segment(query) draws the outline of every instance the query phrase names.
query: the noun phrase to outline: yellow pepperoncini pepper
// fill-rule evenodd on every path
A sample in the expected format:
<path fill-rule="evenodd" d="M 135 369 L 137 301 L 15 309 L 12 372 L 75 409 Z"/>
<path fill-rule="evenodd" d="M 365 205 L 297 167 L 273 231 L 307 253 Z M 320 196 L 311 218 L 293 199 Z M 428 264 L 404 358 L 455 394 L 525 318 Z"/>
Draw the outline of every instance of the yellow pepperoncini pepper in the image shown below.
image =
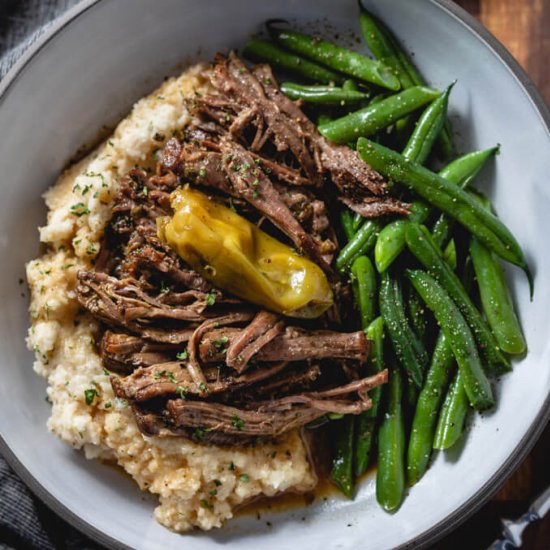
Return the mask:
<path fill-rule="evenodd" d="M 216 286 L 246 300 L 291 317 L 316 318 L 326 311 L 333 303 L 333 293 L 325 275 L 319 266 L 298 254 L 289 247 L 281 243 L 229 208 L 208 198 L 205 194 L 187 187 L 172 192 L 171 200 L 174 216 L 157 219 L 157 230 L 160 239 L 168 243 L 188 264 Z"/>

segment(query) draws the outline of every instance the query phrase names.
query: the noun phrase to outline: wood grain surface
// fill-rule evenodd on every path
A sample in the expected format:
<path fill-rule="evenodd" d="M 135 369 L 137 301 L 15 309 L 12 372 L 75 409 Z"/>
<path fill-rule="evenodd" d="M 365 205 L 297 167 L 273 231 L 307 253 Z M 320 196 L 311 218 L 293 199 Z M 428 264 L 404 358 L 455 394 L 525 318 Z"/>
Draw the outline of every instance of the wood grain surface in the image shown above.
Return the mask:
<path fill-rule="evenodd" d="M 460 5 L 484 24 L 514 56 L 532 79 L 546 100 L 550 105 L 550 0 L 457 0 L 456 3 Z M 439 550 L 460 549 L 474 550 L 487 548 L 499 536 L 502 530 L 500 519 L 505 518 L 515 519 L 523 514 L 537 495 L 550 485 L 550 424 L 530 454 L 491 501 L 454 532 L 434 546 Z M 550 513 L 544 519 L 533 524 L 525 530 L 522 549 L 527 550 L 543 550 L 550 549 Z"/>

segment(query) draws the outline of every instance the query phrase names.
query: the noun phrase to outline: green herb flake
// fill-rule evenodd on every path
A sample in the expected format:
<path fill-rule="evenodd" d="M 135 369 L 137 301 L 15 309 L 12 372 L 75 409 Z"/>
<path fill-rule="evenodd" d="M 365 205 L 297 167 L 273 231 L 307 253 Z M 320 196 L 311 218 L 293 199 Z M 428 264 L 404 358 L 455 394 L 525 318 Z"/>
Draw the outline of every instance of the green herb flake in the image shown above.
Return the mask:
<path fill-rule="evenodd" d="M 203 168 L 202 167 L 199 171 L 199 175 L 201 178 L 205 178 L 206 176 L 206 170 Z"/>
<path fill-rule="evenodd" d="M 95 387 L 84 390 L 85 401 L 88 406 L 92 405 L 95 398 L 95 397 L 99 397 L 99 395 Z"/>
<path fill-rule="evenodd" d="M 212 489 L 214 490 L 209 491 L 209 495 L 212 496 L 216 496 L 217 494 L 217 489 Z"/>
<path fill-rule="evenodd" d="M 223 352 L 225 349 L 226 344 L 230 341 L 228 337 L 224 335 L 219 338 L 212 341 L 212 343 L 216 348 L 219 352 Z"/>
<path fill-rule="evenodd" d="M 208 388 L 206 384 L 207 383 L 201 382 L 199 385 L 199 390 L 203 393 L 208 393 Z"/>
<path fill-rule="evenodd" d="M 243 473 L 239 476 L 239 479 L 241 482 L 248 483 L 250 480 L 249 474 Z"/>
<path fill-rule="evenodd" d="M 177 382 L 177 380 L 173 372 L 167 372 L 166 376 L 170 382 L 176 384 Z"/>
<path fill-rule="evenodd" d="M 166 370 L 156 370 L 154 375 L 154 379 L 157 380 L 158 380 L 168 375 Z"/>
<path fill-rule="evenodd" d="M 231 461 L 228 465 L 228 469 L 229 471 L 233 471 L 235 470 L 235 466 L 233 461 Z"/>
<path fill-rule="evenodd" d="M 72 214 L 77 217 L 81 217 L 81 216 L 89 214 L 90 212 L 89 208 L 83 203 L 81 202 L 82 203 L 77 203 L 71 206 L 70 208 L 71 214 Z"/>
<path fill-rule="evenodd" d="M 206 500 L 205 499 L 201 499 L 200 502 L 200 504 L 203 508 L 208 509 L 212 509 L 212 505 Z"/>
<path fill-rule="evenodd" d="M 187 360 L 189 355 L 188 351 L 186 348 L 185 350 L 176 354 L 176 358 L 181 361 Z"/>
<path fill-rule="evenodd" d="M 245 424 L 244 420 L 234 413 L 232 416 L 231 414 L 231 420 L 232 424 L 236 429 L 240 431 L 244 428 Z"/>
<path fill-rule="evenodd" d="M 213 481 L 216 487 L 218 487 L 222 485 L 222 482 L 218 479 L 214 479 L 214 481 Z"/>
<path fill-rule="evenodd" d="M 216 302 L 217 297 L 217 293 L 214 291 L 205 294 L 205 301 L 208 307 L 209 306 L 213 306 Z"/>
<path fill-rule="evenodd" d="M 142 190 L 143 195 L 146 196 L 148 195 L 148 190 L 147 186 L 144 186 Z"/>
<path fill-rule="evenodd" d="M 108 409 L 112 407 L 112 403 L 109 401 L 108 401 L 104 403 L 104 408 L 107 409 Z"/>
<path fill-rule="evenodd" d="M 188 388 L 186 387 L 180 386 L 178 385 L 175 390 L 180 399 L 185 399 L 188 392 Z"/>

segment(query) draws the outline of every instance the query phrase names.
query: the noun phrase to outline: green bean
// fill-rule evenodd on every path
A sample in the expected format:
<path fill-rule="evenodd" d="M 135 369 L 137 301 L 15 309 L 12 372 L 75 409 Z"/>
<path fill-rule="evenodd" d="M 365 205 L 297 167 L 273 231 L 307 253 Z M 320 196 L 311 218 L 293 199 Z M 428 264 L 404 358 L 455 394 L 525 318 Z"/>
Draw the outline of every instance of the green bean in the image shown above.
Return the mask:
<path fill-rule="evenodd" d="M 395 91 L 399 90 L 400 86 L 398 79 L 393 75 L 389 68 L 382 63 L 355 52 L 345 49 L 325 40 L 295 31 L 281 29 L 268 22 L 267 27 L 272 38 L 279 44 L 288 49 L 329 67 L 342 73 L 379 86 Z"/>
<path fill-rule="evenodd" d="M 452 350 L 443 331 L 440 331 L 434 349 L 430 365 L 424 385 L 419 395 L 413 420 L 407 453 L 407 485 L 413 485 L 421 478 L 426 470 L 431 453 L 435 430 L 440 407 L 453 373 L 453 355 Z"/>
<path fill-rule="evenodd" d="M 434 314 L 438 324 L 448 339 L 459 368 L 462 372 L 465 390 L 472 406 L 478 410 L 483 410 L 495 405 L 490 384 L 483 370 L 471 331 L 460 311 L 443 288 L 434 278 L 424 271 L 407 269 L 405 273 L 428 307 Z"/>
<path fill-rule="evenodd" d="M 355 213 L 353 221 L 353 227 L 356 232 L 362 224 L 364 220 L 364 219 L 359 213 Z"/>
<path fill-rule="evenodd" d="M 374 245 L 377 234 L 380 228 L 380 223 L 376 220 L 366 220 L 353 237 L 344 248 L 342 248 L 336 259 L 336 268 L 341 272 L 345 271 L 357 256 L 368 252 Z"/>
<path fill-rule="evenodd" d="M 388 39 L 392 43 L 397 54 L 397 56 L 404 70 L 408 75 L 413 84 L 417 86 L 426 85 L 426 82 L 416 67 L 401 47 L 395 37 L 387 27 L 385 27 L 385 32 Z M 438 141 L 442 152 L 443 159 L 451 158 L 454 150 L 452 131 L 451 125 L 448 118 L 446 119 L 441 133 L 438 137 Z"/>
<path fill-rule="evenodd" d="M 355 81 L 351 79 L 346 79 L 342 84 L 342 89 L 350 91 L 360 91 L 360 90 Z"/>
<path fill-rule="evenodd" d="M 411 327 L 420 340 L 424 341 L 426 334 L 427 324 L 425 314 L 425 308 L 423 303 L 418 294 L 414 289 L 415 288 L 409 286 L 409 294 L 407 302 Z"/>
<path fill-rule="evenodd" d="M 321 65 L 315 63 L 282 49 L 272 42 L 258 38 L 252 38 L 244 48 L 243 53 L 246 57 L 256 61 L 263 61 L 282 68 L 304 77 L 317 83 L 328 83 L 332 82 L 339 83 L 344 80 L 342 76 Z"/>
<path fill-rule="evenodd" d="M 501 366 L 509 369 L 509 361 L 502 353 L 492 333 L 453 270 L 444 259 L 442 254 L 433 241 L 429 232 L 425 226 L 409 223 L 406 232 L 406 240 L 409 249 L 432 276 L 445 288 L 467 321 L 484 356 L 491 366 Z"/>
<path fill-rule="evenodd" d="M 526 351 L 526 343 L 518 320 L 515 312 L 513 302 L 505 280 L 502 268 L 497 258 L 483 245 L 477 239 L 472 238 L 469 249 L 475 271 L 483 309 L 488 323 L 501 349 L 510 354 L 520 354 Z"/>
<path fill-rule="evenodd" d="M 456 245 L 454 239 L 451 239 L 443 252 L 443 258 L 447 264 L 451 267 L 451 269 L 455 270 L 457 265 L 457 252 Z"/>
<path fill-rule="evenodd" d="M 378 503 L 387 511 L 396 511 L 402 502 L 405 484 L 405 469 L 404 465 L 405 443 L 405 433 L 402 406 L 403 381 L 398 368 L 391 366 L 389 383 L 385 390 L 387 397 L 387 404 L 386 413 L 383 417 L 379 430 L 378 441 L 378 455 L 376 485 L 376 495 Z"/>
<path fill-rule="evenodd" d="M 362 136 L 370 136 L 392 124 L 399 119 L 411 113 L 440 96 L 440 92 L 426 87 L 414 87 L 387 97 L 382 100 L 323 125 L 319 126 L 319 132 L 325 137 L 337 143 L 348 143 Z"/>
<path fill-rule="evenodd" d="M 447 110 L 449 96 L 454 84 L 453 83 L 436 99 L 428 106 L 419 119 L 413 132 L 402 153 L 404 157 L 413 160 L 419 164 L 424 164 L 428 157 L 432 149 L 434 143 L 440 133 L 444 123 Z"/>
<path fill-rule="evenodd" d="M 382 389 L 381 387 L 376 387 L 369 391 L 369 396 L 372 402 L 371 408 L 359 415 L 356 420 L 355 429 L 356 438 L 355 451 L 355 473 L 357 477 L 363 474 L 367 469 L 369 464 L 370 454 L 374 437 Z M 372 346 L 368 361 L 368 370 L 369 374 L 375 374 L 381 371 L 384 366 L 383 346 L 384 332 L 384 325 L 382 317 L 377 317 L 367 328 L 365 332 L 368 339 L 372 342 Z"/>
<path fill-rule="evenodd" d="M 500 220 L 481 206 L 464 191 L 449 182 L 440 176 L 388 149 L 365 138 L 359 138 L 358 143 L 358 150 L 364 161 L 387 178 L 400 182 L 421 196 L 434 206 L 458 220 L 461 224 L 484 244 L 502 258 L 521 267 L 527 275 L 532 296 L 533 290 L 533 278 L 521 248 L 512 234 Z"/>
<path fill-rule="evenodd" d="M 468 187 L 472 181 L 486 164 L 487 160 L 499 152 L 499 146 L 488 149 L 469 153 L 455 160 L 438 173 L 440 176 L 455 183 L 462 189 Z M 432 235 L 437 245 L 442 248 L 449 238 L 451 230 L 454 220 L 443 212 L 436 221 L 433 227 Z M 460 177 L 456 178 L 457 173 Z M 420 223 L 425 221 L 421 219 Z"/>
<path fill-rule="evenodd" d="M 340 212 L 340 219 L 343 230 L 346 237 L 348 241 L 352 239 L 355 234 L 355 230 L 353 224 L 353 216 L 350 210 L 345 209 Z"/>
<path fill-rule="evenodd" d="M 380 232 L 376 241 L 374 251 L 375 264 L 376 268 L 379 273 L 384 273 L 400 254 L 405 246 L 405 232 L 407 220 L 403 219 L 398 219 L 384 226 Z"/>
<path fill-rule="evenodd" d="M 416 127 L 402 153 L 405 158 L 414 160 L 420 164 L 425 162 L 437 137 L 441 130 L 446 114 L 448 99 L 452 86 L 449 86 L 445 93 L 432 102 L 424 112 L 418 122 Z M 375 245 L 375 263 L 379 272 L 385 271 L 402 251 L 405 244 L 405 220 L 399 219 L 387 225 L 382 229 Z M 414 201 L 409 214 L 409 220 L 424 220 L 429 212 L 429 208 L 422 201 Z"/>
<path fill-rule="evenodd" d="M 399 44 L 396 38 L 390 30 L 382 21 L 371 14 L 359 2 L 360 12 L 359 20 L 363 36 L 374 56 L 383 62 L 393 70 L 400 82 L 403 89 L 409 88 L 413 86 L 423 86 L 427 83 Z M 438 137 L 438 141 L 443 154 L 443 158 L 448 158 L 453 154 L 452 131 L 449 121 L 445 120 L 442 131 Z"/>
<path fill-rule="evenodd" d="M 433 444 L 433 448 L 439 450 L 445 450 L 451 447 L 459 440 L 463 433 L 465 419 L 470 405 L 466 391 L 463 384 L 464 376 L 462 372 L 458 370 L 446 396 L 439 416 Z"/>
<path fill-rule="evenodd" d="M 375 299 L 377 286 L 375 273 L 370 259 L 366 256 L 359 256 L 353 263 L 351 267 L 352 281 L 356 303 L 358 304 L 362 326 L 364 330 L 376 316 L 376 301 Z"/>
<path fill-rule="evenodd" d="M 380 311 L 394 350 L 399 361 L 417 387 L 422 387 L 423 371 L 428 359 L 422 344 L 412 330 L 406 318 L 399 281 L 386 274 L 382 278 L 379 297 L 380 301 Z"/>
<path fill-rule="evenodd" d="M 328 122 L 332 120 L 333 120 L 328 114 L 324 113 L 320 113 L 317 118 L 317 126 Z"/>
<path fill-rule="evenodd" d="M 405 89 L 414 86 L 414 83 L 403 66 L 396 51 L 394 44 L 383 28 L 383 24 L 362 6 L 361 2 L 359 2 L 360 15 L 359 16 L 359 21 L 362 34 L 370 50 L 375 58 L 385 63 L 394 73 L 399 80 L 401 85 Z"/>
<path fill-rule="evenodd" d="M 354 419 L 353 415 L 346 415 L 342 419 L 337 421 L 334 432 L 335 437 L 334 452 L 330 477 L 334 484 L 349 498 L 353 498 L 354 488 L 353 464 L 354 428 Z"/>
<path fill-rule="evenodd" d="M 343 106 L 360 102 L 370 97 L 368 93 L 331 86 L 311 85 L 307 86 L 289 82 L 283 82 L 280 87 L 281 91 L 288 97 L 293 100 L 302 100 L 307 103 L 326 105 L 338 105 Z"/>
<path fill-rule="evenodd" d="M 467 187 L 485 165 L 488 159 L 492 157 L 499 152 L 499 146 L 468 153 L 456 159 L 447 165 L 439 172 L 439 176 L 453 183 L 463 189 Z"/>

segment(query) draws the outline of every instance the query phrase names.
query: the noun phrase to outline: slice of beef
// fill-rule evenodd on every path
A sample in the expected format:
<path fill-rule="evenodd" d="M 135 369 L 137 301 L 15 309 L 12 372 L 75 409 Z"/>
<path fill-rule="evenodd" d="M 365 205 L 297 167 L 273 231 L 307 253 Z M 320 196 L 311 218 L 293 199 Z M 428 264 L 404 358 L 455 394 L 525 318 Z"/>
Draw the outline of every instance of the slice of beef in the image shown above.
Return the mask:
<path fill-rule="evenodd" d="M 197 384 L 187 369 L 187 362 L 181 361 L 172 361 L 166 363 L 156 364 L 150 367 L 136 369 L 131 375 L 123 377 L 111 376 L 111 384 L 116 396 L 131 401 L 141 402 L 164 396 L 174 396 L 178 395 L 210 398 L 219 394 L 227 392 L 236 392 L 244 388 L 274 377 L 286 368 L 287 362 L 277 362 L 250 370 L 241 375 L 230 374 L 226 372 L 222 375 L 220 369 L 215 367 L 208 367 L 201 369 L 209 391 L 205 392 L 201 384 Z M 285 380 L 289 382 L 288 376 Z"/>
<path fill-rule="evenodd" d="M 225 359 L 226 365 L 241 373 L 246 370 L 251 359 L 264 347 L 284 330 L 284 323 L 279 316 L 265 311 L 260 311 L 250 324 L 231 340 L 231 344 L 226 348 Z"/>
<path fill-rule="evenodd" d="M 292 362 L 326 359 L 346 359 L 364 363 L 370 349 L 370 344 L 362 331 L 343 333 L 332 331 L 306 331 L 288 326 L 283 333 L 278 332 L 282 329 L 278 323 L 269 326 L 264 324 L 242 328 L 227 326 L 220 328 L 220 323 L 226 323 L 223 318 L 218 318 L 201 327 L 200 332 L 197 327 L 187 333 L 187 339 L 183 343 L 190 342 L 192 335 L 200 339 L 198 354 L 194 351 L 193 360 L 201 364 L 223 364 L 241 373 L 237 350 L 244 348 L 248 362 L 269 363 L 280 360 Z M 176 354 L 184 352 L 189 353 L 187 345 L 181 345 L 182 340 L 172 341 L 168 339 L 163 343 L 146 339 L 143 333 L 141 337 L 107 331 L 103 337 L 100 350 L 104 363 L 116 371 L 130 371 L 138 367 L 146 367 L 163 362 L 176 361 Z M 251 319 L 251 313 L 241 317 L 230 317 L 237 323 L 241 323 L 243 319 Z M 228 358 L 233 347 L 236 360 Z M 266 339 L 261 337 L 275 329 L 276 334 L 271 333 Z"/>
<path fill-rule="evenodd" d="M 231 434 L 271 436 L 275 437 L 290 429 L 298 428 L 328 413 L 345 414 L 358 414 L 370 408 L 372 404 L 365 392 L 387 382 L 387 370 L 376 375 L 323 391 L 297 394 L 273 400 L 254 402 L 242 408 L 212 402 L 177 399 L 167 401 L 167 409 L 176 427 L 199 428 Z"/>
<path fill-rule="evenodd" d="M 270 362 L 278 359 L 292 362 L 313 359 L 338 358 L 353 359 L 363 363 L 366 359 L 370 350 L 370 343 L 366 338 L 363 331 L 347 333 L 319 330 L 306 331 L 300 330 L 295 327 L 287 327 L 284 333 L 277 336 L 258 351 L 252 359 L 262 362 Z M 236 333 L 223 330 L 213 330 L 207 334 L 200 344 L 200 356 L 206 362 L 221 362 L 225 356 L 224 351 L 219 350 L 216 342 L 222 340 L 230 345 Z"/>

